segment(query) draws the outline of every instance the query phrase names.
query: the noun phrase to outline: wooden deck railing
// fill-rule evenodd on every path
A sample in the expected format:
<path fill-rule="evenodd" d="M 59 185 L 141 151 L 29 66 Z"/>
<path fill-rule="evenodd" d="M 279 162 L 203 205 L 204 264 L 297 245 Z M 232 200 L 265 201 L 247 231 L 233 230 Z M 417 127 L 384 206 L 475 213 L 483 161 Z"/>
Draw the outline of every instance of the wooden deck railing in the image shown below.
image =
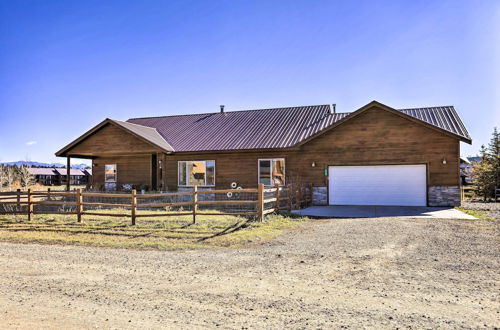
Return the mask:
<path fill-rule="evenodd" d="M 194 224 L 198 215 L 223 215 L 252 216 L 261 221 L 268 214 L 285 210 L 299 209 L 310 204 L 312 200 L 312 186 L 292 185 L 266 188 L 263 184 L 259 184 L 257 189 L 234 189 L 212 190 L 199 190 L 196 185 L 191 192 L 157 193 L 137 194 L 136 189 L 128 193 L 113 193 L 83 192 L 80 188 L 70 192 L 48 191 L 33 191 L 29 189 L 25 192 L 19 190 L 11 192 L 0 192 L 0 205 L 15 205 L 17 210 L 0 210 L 0 214 L 26 214 L 30 221 L 34 214 L 76 214 L 78 222 L 82 222 L 85 216 L 105 216 L 130 217 L 132 226 L 136 224 L 136 219 L 141 217 L 168 216 L 182 216 L 191 215 Z M 257 198 L 228 200 L 224 199 L 205 200 L 198 197 L 205 194 L 226 194 L 230 192 L 234 194 L 251 193 L 255 194 Z M 225 206 L 239 206 L 237 205 L 254 206 L 253 211 L 245 211 L 239 210 L 235 212 L 226 211 L 215 213 L 205 212 L 199 209 L 199 206 L 213 206 L 223 210 Z M 191 207 L 191 211 L 166 212 L 160 212 L 153 214 L 145 214 L 137 213 L 138 209 L 147 209 L 166 208 L 169 207 Z M 138 203 L 138 199 L 156 199 L 164 197 L 186 197 L 191 196 L 190 201 Z M 85 206 L 92 207 L 125 208 L 130 209 L 129 213 L 92 212 L 92 210 L 85 210 Z M 48 205 L 74 208 L 74 211 L 55 211 L 33 210 L 36 205 Z M 105 202 L 85 201 L 85 197 L 106 198 L 113 198 L 121 201 L 117 203 Z M 66 200 L 53 199 L 59 196 Z"/>

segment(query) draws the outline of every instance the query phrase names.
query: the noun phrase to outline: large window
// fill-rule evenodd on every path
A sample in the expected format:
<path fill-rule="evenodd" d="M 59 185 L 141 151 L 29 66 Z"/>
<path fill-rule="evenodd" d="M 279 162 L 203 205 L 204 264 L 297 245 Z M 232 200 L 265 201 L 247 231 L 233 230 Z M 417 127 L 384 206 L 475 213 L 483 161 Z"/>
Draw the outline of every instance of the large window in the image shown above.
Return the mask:
<path fill-rule="evenodd" d="M 117 179 L 117 168 L 116 164 L 108 164 L 110 165 L 105 165 L 105 182 L 108 183 L 116 183 Z"/>
<path fill-rule="evenodd" d="M 266 185 L 285 185 L 285 160 L 282 158 L 275 159 L 258 159 L 259 173 L 259 183 Z"/>
<path fill-rule="evenodd" d="M 192 186 L 196 185 L 205 186 L 215 186 L 215 161 L 212 160 L 208 161 L 178 161 L 178 186 Z"/>

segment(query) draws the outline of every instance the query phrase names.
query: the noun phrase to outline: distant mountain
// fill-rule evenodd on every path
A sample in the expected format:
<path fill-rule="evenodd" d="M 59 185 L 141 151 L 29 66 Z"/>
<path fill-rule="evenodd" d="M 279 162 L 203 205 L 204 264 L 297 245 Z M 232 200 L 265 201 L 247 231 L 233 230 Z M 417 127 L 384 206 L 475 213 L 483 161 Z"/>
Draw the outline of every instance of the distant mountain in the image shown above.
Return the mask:
<path fill-rule="evenodd" d="M 34 167 L 49 167 L 64 168 L 65 166 L 64 164 L 58 163 L 46 163 L 30 161 L 18 161 L 14 162 L 4 162 L 0 164 L 11 166 L 14 165 L 18 167 L 21 167 L 22 165 L 26 165 Z M 89 168 L 91 167 L 85 164 L 73 164 L 72 163 L 71 168 L 82 169 Z"/>

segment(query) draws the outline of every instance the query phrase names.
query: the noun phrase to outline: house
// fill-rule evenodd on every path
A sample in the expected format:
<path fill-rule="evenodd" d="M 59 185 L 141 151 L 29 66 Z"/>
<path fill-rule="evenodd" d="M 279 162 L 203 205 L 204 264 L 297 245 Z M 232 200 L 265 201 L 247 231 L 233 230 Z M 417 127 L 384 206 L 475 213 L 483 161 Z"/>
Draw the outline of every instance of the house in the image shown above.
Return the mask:
<path fill-rule="evenodd" d="M 462 185 L 469 185 L 473 183 L 473 168 L 475 164 L 481 162 L 481 157 L 480 157 L 474 156 L 476 157 L 460 157 L 460 171 L 461 181 Z"/>
<path fill-rule="evenodd" d="M 58 184 L 58 175 L 55 171 L 54 168 L 39 168 L 29 167 L 28 170 L 31 175 L 35 178 L 35 182 L 41 185 L 49 185 L 47 186 Z"/>
<path fill-rule="evenodd" d="M 31 167 L 27 169 L 35 178 L 35 180 L 38 184 L 51 186 L 52 185 L 65 185 L 67 182 L 67 170 L 64 168 L 35 168 Z M 71 169 L 70 174 L 70 185 L 88 185 L 91 181 L 92 173 L 91 169 L 79 170 L 81 169 Z"/>
<path fill-rule="evenodd" d="M 69 165 L 71 157 L 92 159 L 94 189 L 120 190 L 124 185 L 146 186 L 154 190 L 185 190 L 197 185 L 210 189 L 227 189 L 234 182 L 245 188 L 255 187 L 259 182 L 267 185 L 286 184 L 313 184 L 313 202 L 318 205 L 458 205 L 460 201 L 460 186 L 459 165 L 460 141 L 471 144 L 471 138 L 453 106 L 433 107 L 397 110 L 375 100 L 352 113 L 335 113 L 335 107 L 324 105 L 226 112 L 222 105 L 220 112 L 199 114 L 129 119 L 125 121 L 106 119 L 56 153 L 60 157 L 66 157 Z"/>
<path fill-rule="evenodd" d="M 70 173 L 70 180 L 69 184 L 72 185 L 86 185 L 89 181 L 89 175 L 82 170 L 78 169 L 75 169 L 71 168 Z M 56 174 L 57 172 L 59 185 L 66 185 L 67 183 L 67 169 L 65 168 L 56 168 L 55 170 Z"/>

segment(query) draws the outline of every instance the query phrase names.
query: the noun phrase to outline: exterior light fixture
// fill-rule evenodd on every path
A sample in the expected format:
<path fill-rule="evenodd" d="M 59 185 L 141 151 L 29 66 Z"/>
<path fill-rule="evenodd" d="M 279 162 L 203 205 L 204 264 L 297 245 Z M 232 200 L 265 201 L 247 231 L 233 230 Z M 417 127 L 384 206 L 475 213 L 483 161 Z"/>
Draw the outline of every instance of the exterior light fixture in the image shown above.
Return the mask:
<path fill-rule="evenodd" d="M 311 167 L 315 167 L 316 165 L 314 161 L 311 163 Z"/>
<path fill-rule="evenodd" d="M 447 164 L 447 161 L 445 157 L 443 157 L 442 161 L 442 165 L 443 163 L 444 165 Z"/>

